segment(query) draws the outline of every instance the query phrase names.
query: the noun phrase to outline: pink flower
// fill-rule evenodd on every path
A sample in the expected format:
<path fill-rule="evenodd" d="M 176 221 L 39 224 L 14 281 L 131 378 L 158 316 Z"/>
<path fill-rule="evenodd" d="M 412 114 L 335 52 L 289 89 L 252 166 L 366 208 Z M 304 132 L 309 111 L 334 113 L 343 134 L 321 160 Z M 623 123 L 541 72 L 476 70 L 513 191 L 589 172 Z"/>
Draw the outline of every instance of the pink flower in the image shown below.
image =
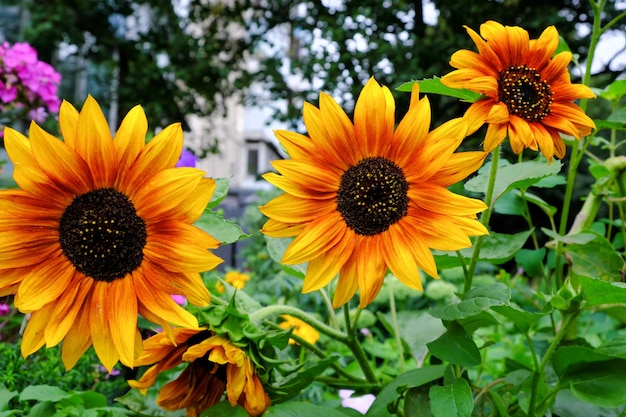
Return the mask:
<path fill-rule="evenodd" d="M 342 399 L 342 403 L 341 403 L 344 408 L 351 408 L 356 410 L 363 414 L 367 413 L 367 412 L 376 398 L 373 394 L 368 394 L 361 396 L 357 396 L 353 397 L 352 394 L 355 392 L 352 390 L 339 389 L 339 395 Z"/>
<path fill-rule="evenodd" d="M 186 298 L 184 297 L 185 296 L 172 294 L 171 296 L 174 301 L 178 304 L 182 306 L 184 306 L 186 303 Z"/>
<path fill-rule="evenodd" d="M 10 307 L 8 304 L 0 303 L 0 316 L 2 316 L 6 315 L 10 312 L 11 308 Z"/>

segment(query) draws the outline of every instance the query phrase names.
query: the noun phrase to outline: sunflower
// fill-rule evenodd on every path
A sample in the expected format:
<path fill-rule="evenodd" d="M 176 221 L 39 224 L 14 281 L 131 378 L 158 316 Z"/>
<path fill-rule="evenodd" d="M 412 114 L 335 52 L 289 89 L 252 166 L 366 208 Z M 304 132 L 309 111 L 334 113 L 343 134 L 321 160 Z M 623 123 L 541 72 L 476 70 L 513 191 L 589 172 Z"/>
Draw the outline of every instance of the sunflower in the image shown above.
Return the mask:
<path fill-rule="evenodd" d="M 315 344 L 320 338 L 320 333 L 314 328 L 310 325 L 303 321 L 295 317 L 288 315 L 283 315 L 280 317 L 284 320 L 279 325 L 280 327 L 286 330 L 293 328 L 292 334 L 301 338 L 305 341 L 311 344 Z M 294 339 L 290 338 L 289 340 L 289 344 L 299 344 Z"/>
<path fill-rule="evenodd" d="M 445 188 L 463 179 L 483 164 L 486 153 L 480 152 L 454 153 L 466 133 L 466 122 L 461 118 L 452 120 L 429 132 L 430 106 L 427 98 L 419 99 L 419 87 L 414 83 L 409 111 L 395 129 L 395 104 L 389 88 L 381 87 L 372 77 L 364 87 L 356 103 L 353 124 L 336 102 L 327 94 L 321 93 L 319 109 L 307 103 L 304 108 L 304 121 L 310 137 L 287 131 L 279 131 L 275 134 L 292 159 L 276 161 L 272 164 L 280 174 L 268 173 L 263 178 L 286 192 L 259 208 L 269 218 L 261 231 L 271 237 L 296 237 L 286 250 L 282 262 L 286 264 L 308 263 L 302 291 L 309 292 L 325 287 L 338 273 L 339 277 L 333 301 L 335 308 L 344 304 L 360 289 L 360 307 L 368 305 L 380 290 L 387 268 L 408 287 L 422 289 L 418 267 L 432 277 L 438 278 L 436 265 L 429 249 L 454 250 L 471 246 L 469 236 L 486 234 L 487 230 L 476 219 L 476 213 L 487 208 L 483 202 L 452 193 Z"/>
<path fill-rule="evenodd" d="M 568 68 L 573 54 L 565 51 L 553 56 L 559 43 L 558 31 L 553 26 L 546 28 L 538 39 L 529 40 L 529 33 L 522 28 L 505 26 L 493 21 L 488 21 L 480 26 L 480 35 L 466 26 L 468 33 L 476 45 L 479 53 L 467 50 L 460 50 L 453 54 L 450 63 L 456 70 L 442 77 L 441 82 L 448 87 L 469 89 L 485 96 L 472 104 L 464 115 L 469 121 L 468 135 L 473 133 L 485 123 L 489 123 L 484 144 L 485 151 L 491 151 L 504 140 L 508 133 L 512 150 L 518 155 L 524 148 L 539 149 L 547 159 L 552 160 L 553 156 L 563 158 L 565 154 L 565 145 L 559 133 L 579 138 L 590 134 L 596 125 L 573 101 L 580 98 L 591 98 L 596 97 L 586 85 L 571 83 Z"/>
<path fill-rule="evenodd" d="M 228 400 L 233 407 L 239 404 L 253 417 L 259 416 L 271 403 L 255 371 L 253 363 L 244 351 L 232 344 L 225 335 L 216 335 L 208 330 L 200 330 L 177 328 L 173 330 L 173 340 L 161 333 L 145 340 L 142 354 L 135 362 L 135 366 L 152 365 L 143 375 L 139 381 L 128 381 L 131 386 L 144 391 L 155 383 L 159 373 L 172 368 L 184 362 L 189 363 L 177 378 L 163 386 L 157 399 L 157 404 L 169 411 L 186 408 L 188 417 L 194 417 L 219 401 L 225 392 Z"/>
<path fill-rule="evenodd" d="M 167 329 L 169 323 L 182 326 L 198 327 L 196 318 L 177 304 L 170 294 L 184 295 L 193 304 L 204 306 L 210 302 L 210 294 L 203 284 L 199 272 L 213 268 L 222 261 L 206 249 L 218 247 L 216 239 L 190 224 L 201 215 L 215 188 L 215 181 L 204 177 L 204 171 L 193 168 L 174 168 L 182 150 L 183 138 L 180 123 L 167 126 L 146 145 L 147 119 L 141 107 L 137 105 L 127 114 L 113 139 L 98 103 L 90 95 L 79 113 L 69 102 L 63 102 L 60 111 L 60 125 L 64 141 L 57 139 L 32 122 L 29 139 L 11 128 L 4 129 L 6 150 L 15 167 L 14 178 L 20 188 L 0 191 L 0 295 L 15 293 L 15 305 L 23 313 L 32 313 L 20 347 L 25 357 L 45 345 L 54 346 L 62 341 L 62 358 L 67 369 L 72 368 L 80 356 L 92 345 L 104 366 L 110 371 L 118 360 L 130 367 L 140 352 L 141 340 L 137 326 L 137 314 Z"/>

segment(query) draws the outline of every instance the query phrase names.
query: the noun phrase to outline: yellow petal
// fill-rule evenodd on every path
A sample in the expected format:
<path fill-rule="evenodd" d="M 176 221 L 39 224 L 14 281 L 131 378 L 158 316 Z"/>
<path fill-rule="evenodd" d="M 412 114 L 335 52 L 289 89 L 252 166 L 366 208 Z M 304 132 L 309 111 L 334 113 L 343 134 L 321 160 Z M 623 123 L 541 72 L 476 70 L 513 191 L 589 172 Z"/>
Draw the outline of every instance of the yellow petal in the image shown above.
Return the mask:
<path fill-rule="evenodd" d="M 60 129 L 65 143 L 70 149 L 75 150 L 76 148 L 76 132 L 78 116 L 79 114 L 72 104 L 65 100 L 63 100 L 59 111 L 59 119 Z"/>
<path fill-rule="evenodd" d="M 118 159 L 114 149 L 110 130 L 106 119 L 99 105 L 92 96 L 88 96 L 78 117 L 76 131 L 76 151 L 88 164 L 91 170 L 95 188 L 100 188 L 109 187 L 113 184 L 118 168 Z"/>
<path fill-rule="evenodd" d="M 121 362 L 125 365 L 132 368 L 135 357 L 135 335 L 137 324 L 137 316 L 138 312 L 137 297 L 134 290 L 131 275 L 124 278 L 115 280 L 108 284 L 106 311 L 107 322 L 111 333 L 111 339 L 119 355 Z"/>

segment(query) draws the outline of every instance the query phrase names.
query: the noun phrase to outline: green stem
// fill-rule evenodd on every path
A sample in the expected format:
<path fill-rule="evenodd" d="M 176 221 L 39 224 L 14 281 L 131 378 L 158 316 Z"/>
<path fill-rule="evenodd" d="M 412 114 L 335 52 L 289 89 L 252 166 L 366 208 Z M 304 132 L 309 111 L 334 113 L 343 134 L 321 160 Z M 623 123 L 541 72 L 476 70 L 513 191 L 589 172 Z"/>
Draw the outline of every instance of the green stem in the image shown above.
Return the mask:
<path fill-rule="evenodd" d="M 388 289 L 389 295 L 390 309 L 392 322 L 399 360 L 401 374 L 406 372 L 406 366 L 404 358 L 404 351 L 400 334 L 400 331 L 397 316 L 395 298 L 392 286 L 389 286 Z"/>
<path fill-rule="evenodd" d="M 345 345 L 350 349 L 355 359 L 359 364 L 368 382 L 379 385 L 378 379 L 376 377 L 361 345 L 356 337 L 356 333 L 347 335 L 331 327 L 312 317 L 303 311 L 295 307 L 284 305 L 272 305 L 260 309 L 248 316 L 253 323 L 258 323 L 270 317 L 274 317 L 282 315 L 289 315 L 305 322 L 320 332 Z"/>
<path fill-rule="evenodd" d="M 498 145 L 492 152 L 491 167 L 486 194 L 485 201 L 488 206 L 484 213 L 482 214 L 481 219 L 482 224 L 488 229 L 490 217 L 493 209 L 494 202 L 492 202 L 495 185 L 501 145 Z M 468 292 L 471 288 L 482 245 L 484 240 L 484 235 L 477 237 L 474 244 L 474 248 L 465 279 L 464 286 L 464 293 Z"/>
<path fill-rule="evenodd" d="M 353 334 L 353 328 L 351 322 L 349 309 L 348 304 L 344 304 L 343 308 L 345 325 L 346 332 L 349 336 Z"/>
<path fill-rule="evenodd" d="M 258 323 L 270 317 L 274 317 L 282 315 L 289 315 L 303 321 L 322 333 L 342 343 L 347 344 L 348 338 L 345 334 L 331 327 L 312 317 L 303 311 L 295 307 L 284 305 L 271 305 L 260 309 L 248 316 L 253 323 Z"/>
<path fill-rule="evenodd" d="M 566 187 L 561 213 L 559 232 L 560 235 L 565 235 L 567 228 L 569 213 L 577 170 L 582 158 L 579 152 L 584 146 L 584 137 L 579 144 L 572 147 Z M 591 68 L 597 45 L 602 32 L 601 23 L 601 15 L 606 1 L 602 0 L 597 3 L 590 1 L 593 12 L 593 26 L 589 50 L 585 71 L 583 78 L 583 84 L 589 86 L 591 78 Z M 555 261 L 555 272 L 556 282 L 558 287 L 562 286 L 563 280 L 562 260 L 563 246 L 563 242 L 557 242 Z M 580 107 L 583 112 L 586 112 L 588 99 L 581 99 L 580 103 Z"/>
<path fill-rule="evenodd" d="M 328 358 L 328 355 L 324 351 L 300 337 L 293 333 L 290 337 L 302 346 L 316 354 L 319 358 L 324 359 Z M 350 381 L 359 382 L 363 383 L 362 379 L 348 372 L 343 368 L 335 362 L 331 362 L 330 367 L 340 376 Z M 267 326 L 274 328 L 278 330 L 284 330 L 280 326 L 270 321 L 265 320 L 263 323 Z"/>
<path fill-rule="evenodd" d="M 530 399 L 528 415 L 530 417 L 534 416 L 537 399 L 537 394 L 540 377 L 542 375 L 541 366 L 539 362 L 537 353 L 532 340 L 528 333 L 524 332 L 525 337 L 534 363 L 535 369 L 533 376 L 532 384 L 531 399 Z"/>

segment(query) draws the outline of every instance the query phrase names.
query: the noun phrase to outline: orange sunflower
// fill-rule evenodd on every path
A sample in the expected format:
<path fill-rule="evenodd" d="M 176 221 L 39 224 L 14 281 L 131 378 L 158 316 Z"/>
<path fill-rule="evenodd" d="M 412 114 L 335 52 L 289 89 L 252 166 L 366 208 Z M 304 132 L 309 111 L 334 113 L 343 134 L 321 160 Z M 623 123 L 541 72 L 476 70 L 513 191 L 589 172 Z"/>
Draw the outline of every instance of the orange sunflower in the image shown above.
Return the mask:
<path fill-rule="evenodd" d="M 327 94 L 321 93 L 319 109 L 307 103 L 304 108 L 304 121 L 310 137 L 287 131 L 275 132 L 292 159 L 276 161 L 272 164 L 280 174 L 268 173 L 263 178 L 286 192 L 260 208 L 269 219 L 261 231 L 272 237 L 296 237 L 286 250 L 282 262 L 286 264 L 308 263 L 302 291 L 308 292 L 323 288 L 339 273 L 333 301 L 335 307 L 343 305 L 360 289 L 360 307 L 368 305 L 380 290 L 387 269 L 410 288 L 422 289 L 418 267 L 432 277 L 438 278 L 436 265 L 429 249 L 454 250 L 471 246 L 469 236 L 486 234 L 488 230 L 476 220 L 476 214 L 486 208 L 484 202 L 451 193 L 446 187 L 456 183 L 480 167 L 487 154 L 483 152 L 454 153 L 468 130 L 463 119 L 454 119 L 429 132 L 431 114 L 428 99 L 419 99 L 419 87 L 414 83 L 409 111 L 395 128 L 395 104 L 389 88 L 381 87 L 372 77 L 363 89 L 356 104 L 353 124 L 335 101 Z"/>
<path fill-rule="evenodd" d="M 222 261 L 207 250 L 218 246 L 216 239 L 190 224 L 201 215 L 215 188 L 215 181 L 204 177 L 204 171 L 193 168 L 174 168 L 184 144 L 180 123 L 167 126 L 146 145 L 147 120 L 141 106 L 130 110 L 113 139 L 98 103 L 90 96 L 79 113 L 70 103 L 64 101 L 60 110 L 60 125 L 64 142 L 50 135 L 33 122 L 30 127 L 30 139 L 10 128 L 4 129 L 6 150 L 14 165 L 14 178 L 20 188 L 0 191 L 0 295 L 15 293 L 15 305 L 23 313 L 32 313 L 20 347 L 25 357 L 45 345 L 53 346 L 62 341 L 62 358 L 67 369 L 72 368 L 80 356 L 92 345 L 104 366 L 110 371 L 118 360 L 129 367 L 140 353 L 141 340 L 137 326 L 138 313 L 168 330 L 168 323 L 191 327 L 198 327 L 196 318 L 173 301 L 171 294 L 184 295 L 192 303 L 202 306 L 209 304 L 210 296 L 198 273 L 213 268 Z"/>
<path fill-rule="evenodd" d="M 571 52 L 562 52 L 553 56 L 559 44 L 558 32 L 553 26 L 546 28 L 538 39 L 529 40 L 529 33 L 522 28 L 505 26 L 493 21 L 488 21 L 480 26 L 480 35 L 466 26 L 468 33 L 476 45 L 479 53 L 467 50 L 460 50 L 453 54 L 450 63 L 456 70 L 442 77 L 441 82 L 449 87 L 469 89 L 485 96 L 471 105 L 465 115 L 469 122 L 468 134 L 473 133 L 485 123 L 489 123 L 484 144 L 485 151 L 491 151 L 504 140 L 508 133 L 512 150 L 518 155 L 524 148 L 539 149 L 547 159 L 552 160 L 553 156 L 563 158 L 565 154 L 565 145 L 559 133 L 564 133 L 578 139 L 590 134 L 595 124 L 573 101 L 580 98 L 591 98 L 596 97 L 586 85 L 571 83 L 568 68 L 572 56 Z"/>
<path fill-rule="evenodd" d="M 155 335 L 145 341 L 142 354 L 135 362 L 135 366 L 152 365 L 143 375 L 139 381 L 128 381 L 131 386 L 144 391 L 155 383 L 159 373 L 172 368 L 184 362 L 190 363 L 176 379 L 163 386 L 157 399 L 157 403 L 166 410 L 171 411 L 186 408 L 188 417 L 194 417 L 219 401 L 225 392 L 228 400 L 233 407 L 239 404 L 253 417 L 259 416 L 271 403 L 255 371 L 253 363 L 244 351 L 232 344 L 225 335 L 216 335 L 208 330 L 200 330 L 175 328 L 173 340 L 162 334 Z"/>

